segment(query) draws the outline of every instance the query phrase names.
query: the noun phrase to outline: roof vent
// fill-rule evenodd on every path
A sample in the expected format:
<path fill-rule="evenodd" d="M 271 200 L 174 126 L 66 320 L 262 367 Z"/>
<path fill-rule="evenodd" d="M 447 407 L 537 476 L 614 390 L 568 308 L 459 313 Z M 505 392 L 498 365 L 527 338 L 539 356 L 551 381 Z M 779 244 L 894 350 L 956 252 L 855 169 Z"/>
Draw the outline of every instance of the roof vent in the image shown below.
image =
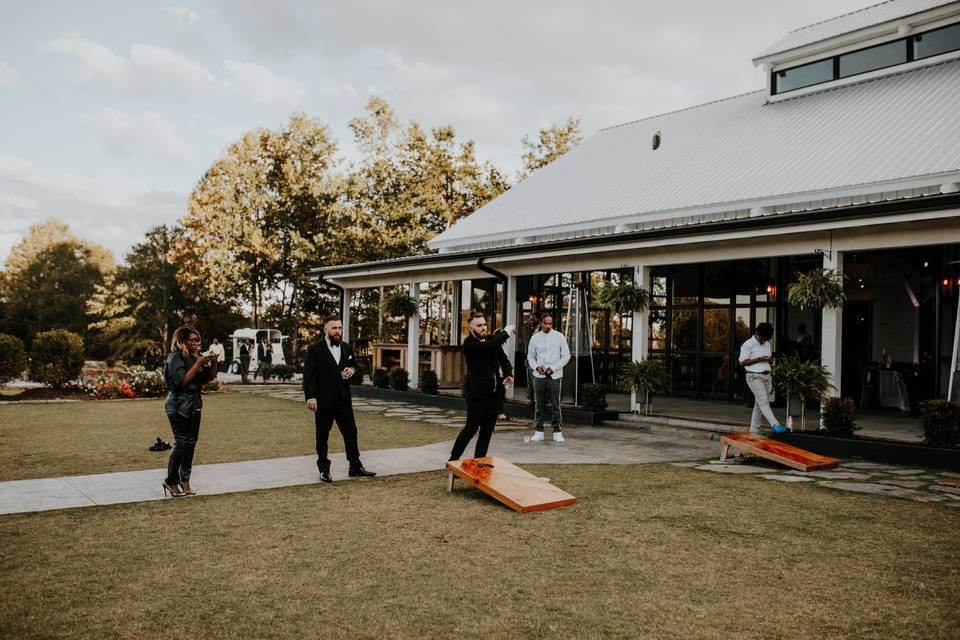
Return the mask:
<path fill-rule="evenodd" d="M 661 133 L 659 130 L 654 133 L 652 140 L 652 150 L 656 150 L 660 148 L 661 144 Z"/>

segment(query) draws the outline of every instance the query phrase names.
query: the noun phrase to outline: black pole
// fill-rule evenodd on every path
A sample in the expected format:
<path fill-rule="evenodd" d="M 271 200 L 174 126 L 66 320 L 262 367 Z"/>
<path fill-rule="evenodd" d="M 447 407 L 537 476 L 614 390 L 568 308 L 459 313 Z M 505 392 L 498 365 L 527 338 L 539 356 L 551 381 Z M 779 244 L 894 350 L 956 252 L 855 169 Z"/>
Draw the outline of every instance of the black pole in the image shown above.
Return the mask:
<path fill-rule="evenodd" d="M 339 292 L 339 307 L 338 312 L 341 319 L 344 315 L 345 299 L 345 291 L 343 287 L 334 283 L 325 280 L 325 275 L 321 273 L 318 277 L 318 282 L 322 285 L 335 289 Z"/>

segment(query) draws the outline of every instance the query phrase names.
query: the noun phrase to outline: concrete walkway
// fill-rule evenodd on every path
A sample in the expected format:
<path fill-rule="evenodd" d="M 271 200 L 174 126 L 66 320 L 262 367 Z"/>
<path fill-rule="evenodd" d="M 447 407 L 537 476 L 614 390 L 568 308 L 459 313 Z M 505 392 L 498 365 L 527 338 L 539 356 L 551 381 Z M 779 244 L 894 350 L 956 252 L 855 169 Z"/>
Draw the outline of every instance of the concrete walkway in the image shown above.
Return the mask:
<path fill-rule="evenodd" d="M 490 449 L 491 453 L 516 463 L 547 464 L 633 464 L 657 462 L 704 460 L 718 455 L 718 443 L 673 436 L 648 434 L 623 430 L 584 427 L 566 429 L 567 442 L 561 445 L 550 441 L 539 443 L 525 442 L 522 434 L 514 430 L 495 433 Z M 161 484 L 165 474 L 165 468 L 136 471 L 0 482 L 0 514 L 19 513 L 165 499 Z M 202 494 L 211 495 L 318 483 L 316 455 L 194 466 L 192 484 Z M 382 476 L 443 470 L 452 445 L 452 440 L 419 447 L 362 452 L 364 466 Z M 336 482 L 348 480 L 345 454 L 331 454 L 333 476 Z M 466 451 L 469 456 L 472 452 L 472 444 Z"/>

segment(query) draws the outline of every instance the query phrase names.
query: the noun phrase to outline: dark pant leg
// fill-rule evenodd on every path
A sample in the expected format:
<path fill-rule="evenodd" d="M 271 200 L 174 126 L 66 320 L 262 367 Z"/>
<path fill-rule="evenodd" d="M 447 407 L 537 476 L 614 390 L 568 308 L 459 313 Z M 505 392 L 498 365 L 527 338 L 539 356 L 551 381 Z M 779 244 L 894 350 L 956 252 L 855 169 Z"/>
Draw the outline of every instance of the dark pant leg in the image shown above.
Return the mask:
<path fill-rule="evenodd" d="M 486 456 L 491 438 L 495 428 L 498 414 L 498 409 L 496 399 L 493 399 L 480 413 L 480 420 L 479 433 L 475 449 L 474 457 L 478 458 Z"/>
<path fill-rule="evenodd" d="M 167 484 L 174 485 L 179 484 L 182 480 L 181 475 L 183 467 L 183 461 L 188 451 L 191 432 L 190 418 L 173 413 L 167 415 L 172 431 L 174 443 L 169 457 L 166 481 Z M 190 454 L 192 460 L 192 450 Z"/>
<path fill-rule="evenodd" d="M 197 410 L 191 418 L 186 419 L 187 431 L 187 435 L 180 470 L 180 474 L 181 482 L 189 482 L 192 471 L 192 464 L 199 432 L 201 417 L 201 412 Z"/>
<path fill-rule="evenodd" d="M 345 453 L 351 469 L 362 467 L 359 451 L 358 440 L 358 433 L 356 425 L 354 413 L 348 401 L 337 399 L 331 409 L 331 411 L 344 441 Z"/>
<path fill-rule="evenodd" d="M 477 432 L 481 425 L 481 418 L 474 403 L 467 402 L 467 413 L 465 425 L 456 438 L 449 460 L 459 460 L 462 456 L 466 448 L 470 441 Z"/>
<path fill-rule="evenodd" d="M 546 392 L 551 408 L 551 426 L 554 432 L 561 432 L 561 426 L 562 412 L 560 402 L 560 395 L 561 379 L 553 379 L 546 379 Z"/>
<path fill-rule="evenodd" d="M 536 431 L 543 431 L 544 427 L 544 415 L 547 392 L 547 380 L 544 378 L 533 377 L 534 405 L 534 426 Z"/>
<path fill-rule="evenodd" d="M 329 472 L 330 466 L 330 461 L 327 456 L 328 450 L 328 436 L 333 423 L 334 417 L 332 411 L 318 409 L 315 413 L 316 450 L 318 458 L 317 465 L 320 472 Z"/>

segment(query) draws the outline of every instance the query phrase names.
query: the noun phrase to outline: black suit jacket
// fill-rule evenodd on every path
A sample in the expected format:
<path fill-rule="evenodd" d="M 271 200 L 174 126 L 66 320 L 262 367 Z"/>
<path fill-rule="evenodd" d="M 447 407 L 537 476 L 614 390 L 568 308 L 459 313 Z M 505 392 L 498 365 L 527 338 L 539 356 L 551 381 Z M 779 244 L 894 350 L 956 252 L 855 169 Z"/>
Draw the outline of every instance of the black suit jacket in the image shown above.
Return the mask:
<path fill-rule="evenodd" d="M 501 346 L 509 339 L 509 335 L 500 329 L 482 341 L 470 334 L 463 343 L 463 351 L 467 366 L 466 397 L 468 401 L 483 401 L 496 397 L 498 373 L 502 373 L 502 377 L 508 377 L 512 375 L 512 368 L 508 359 Z"/>
<path fill-rule="evenodd" d="M 316 398 L 318 409 L 329 409 L 336 399 L 345 400 L 349 405 L 352 400 L 349 380 L 344 380 L 341 375 L 341 371 L 349 366 L 358 370 L 350 345 L 345 342 L 341 342 L 341 358 L 339 364 L 335 360 L 324 338 L 312 344 L 308 349 L 304 366 L 303 381 L 304 395 L 306 400 Z"/>
<path fill-rule="evenodd" d="M 269 364 L 272 360 L 272 346 L 267 346 L 262 343 L 258 343 L 258 359 L 261 363 L 265 362 Z"/>

